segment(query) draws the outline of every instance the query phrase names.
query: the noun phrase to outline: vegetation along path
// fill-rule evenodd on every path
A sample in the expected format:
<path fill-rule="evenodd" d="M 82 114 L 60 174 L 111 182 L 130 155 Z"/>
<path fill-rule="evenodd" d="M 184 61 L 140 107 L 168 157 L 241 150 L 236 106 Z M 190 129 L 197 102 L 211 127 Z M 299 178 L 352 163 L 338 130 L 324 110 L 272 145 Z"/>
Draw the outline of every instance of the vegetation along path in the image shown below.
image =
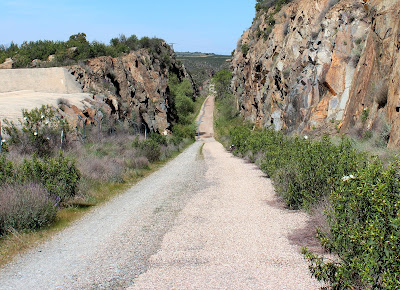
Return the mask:
<path fill-rule="evenodd" d="M 97 208 L 65 231 L 0 270 L 0 289 L 103 288 L 131 287 L 135 289 L 165 289 L 169 288 L 190 289 L 230 288 L 279 289 L 318 289 L 321 285 L 312 280 L 298 247 L 290 244 L 288 237 L 291 231 L 305 226 L 307 219 L 306 214 L 286 210 L 269 205 L 275 200 L 274 191 L 270 181 L 253 165 L 232 156 L 213 137 L 213 96 L 206 100 L 201 120 L 199 140 L 168 164 L 104 206 Z"/>

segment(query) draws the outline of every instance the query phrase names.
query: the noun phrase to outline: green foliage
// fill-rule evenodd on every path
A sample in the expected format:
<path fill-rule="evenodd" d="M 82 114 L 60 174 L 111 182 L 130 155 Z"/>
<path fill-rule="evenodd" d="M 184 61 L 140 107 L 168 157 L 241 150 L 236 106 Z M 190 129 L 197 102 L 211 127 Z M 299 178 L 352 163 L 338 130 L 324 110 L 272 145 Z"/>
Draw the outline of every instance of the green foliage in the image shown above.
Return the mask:
<path fill-rule="evenodd" d="M 246 56 L 249 50 L 249 45 L 247 43 L 243 43 L 245 44 L 242 44 L 241 49 L 241 53 L 242 51 L 243 56 Z"/>
<path fill-rule="evenodd" d="M 340 144 L 336 145 L 331 142 L 327 136 L 321 140 L 312 142 L 306 139 L 298 137 L 294 138 L 285 137 L 282 133 L 271 130 L 252 131 L 247 126 L 231 129 L 230 136 L 235 148 L 234 153 L 244 156 L 249 154 L 253 155 L 262 154 L 261 169 L 273 180 L 275 187 L 277 193 L 282 196 L 289 207 L 294 209 L 303 208 L 308 208 L 328 195 L 331 189 L 341 177 L 349 174 L 361 165 L 362 156 L 354 150 L 348 140 L 343 139 Z"/>
<path fill-rule="evenodd" d="M 330 232 L 325 234 L 320 233 L 320 239 L 328 250 L 337 254 L 341 258 L 336 261 L 326 261 L 322 258 L 315 255 L 306 250 L 304 252 L 311 263 L 310 268 L 315 276 L 321 280 L 329 281 L 334 289 L 350 288 L 355 286 L 372 289 L 398 289 L 400 285 L 399 275 L 400 271 L 400 215 L 400 165 L 398 161 L 394 162 L 386 171 L 380 161 L 374 160 L 364 168 L 360 168 L 351 176 L 347 176 L 332 191 L 330 196 L 331 208 L 328 212 L 328 220 L 330 227 Z"/>
<path fill-rule="evenodd" d="M 150 162 L 154 162 L 160 160 L 161 152 L 161 147 L 157 139 L 155 137 L 146 140 L 138 141 L 135 145 L 135 147 L 139 148 L 142 155 L 143 154 Z"/>
<path fill-rule="evenodd" d="M 191 126 L 194 120 L 193 114 L 195 109 L 194 96 L 194 92 L 192 84 L 188 79 L 183 79 L 181 82 L 175 74 L 171 74 L 169 77 L 169 84 L 170 92 L 175 109 L 177 113 L 177 121 L 173 128 L 174 135 L 178 134 L 179 135 L 186 136 L 190 138 L 194 138 L 195 130 L 193 126 Z M 178 124 L 187 126 L 184 130 L 181 126 L 177 126 Z M 190 135 L 187 131 L 193 131 Z"/>
<path fill-rule="evenodd" d="M 174 141 L 175 145 L 176 145 L 182 141 L 183 139 L 187 139 L 194 140 L 195 138 L 196 126 L 193 124 L 186 125 L 180 124 L 176 124 L 175 126 L 174 124 L 173 133 L 175 138 L 177 138 Z"/>
<path fill-rule="evenodd" d="M 0 185 L 8 182 L 12 182 L 13 181 L 13 177 L 14 167 L 12 162 L 7 160 L 5 154 L 0 154 Z"/>
<path fill-rule="evenodd" d="M 54 55 L 56 59 L 49 63 L 38 64 L 40 65 L 49 66 L 55 66 L 71 64 L 79 61 L 101 56 L 109 56 L 116 57 L 128 52 L 144 48 L 157 57 L 163 52 L 162 46 L 163 40 L 158 38 L 152 38 L 144 37 L 139 40 L 135 34 L 128 37 L 122 34 L 117 38 L 110 39 L 110 45 L 106 45 L 97 41 L 89 42 L 85 33 L 78 33 L 70 36 L 68 41 L 52 41 L 44 40 L 24 42 L 20 45 L 12 43 L 7 47 L 0 45 L 0 64 L 7 58 L 12 58 L 14 62 L 13 66 L 17 68 L 27 67 L 31 66 L 32 61 L 36 59 L 43 62 L 47 62 L 50 55 Z M 170 61 L 165 54 L 161 59 L 165 59 L 161 63 Z"/>
<path fill-rule="evenodd" d="M 318 236 L 323 246 L 337 257 L 332 260 L 317 255 L 304 248 L 303 253 L 310 263 L 310 270 L 315 278 L 330 283 L 333 289 L 357 288 L 380 289 L 396 289 L 400 287 L 400 280 L 398 274 L 400 270 L 400 161 L 395 161 L 387 170 L 379 160 L 369 161 L 366 154 L 356 151 L 348 139 L 342 139 L 339 144 L 333 144 L 327 136 L 319 140 L 311 141 L 307 138 L 289 137 L 281 133 L 270 130 L 252 130 L 250 126 L 240 126 L 230 130 L 230 139 L 234 153 L 241 156 L 262 154 L 261 168 L 272 179 L 277 193 L 281 195 L 290 208 L 308 208 L 312 205 L 323 200 L 328 200 L 327 214 L 329 229 L 324 232 L 318 230 Z"/>
<path fill-rule="evenodd" d="M 16 169 L 16 179 L 20 182 L 24 183 L 33 181 L 42 184 L 48 191 L 50 195 L 58 199 L 62 203 L 75 196 L 78 191 L 78 185 L 80 178 L 80 173 L 74 161 L 66 157 L 60 152 L 58 156 L 54 158 L 47 158 L 41 159 L 35 156 L 31 160 L 25 159 L 20 167 Z"/>
<path fill-rule="evenodd" d="M 64 131 L 64 135 L 65 137 L 69 129 L 68 123 L 64 120 L 56 117 L 56 113 L 52 107 L 43 105 L 41 108 L 36 108 L 30 111 L 24 110 L 22 112 L 23 118 L 19 125 L 17 125 L 4 119 L 3 131 L 8 137 L 7 143 L 11 146 L 18 146 L 23 153 L 36 153 L 42 156 L 50 155 L 55 149 L 60 147 L 61 143 L 61 132 Z"/>
<path fill-rule="evenodd" d="M 230 87 L 232 79 L 232 74 L 230 71 L 226 70 L 222 70 L 217 73 L 214 76 L 212 80 L 215 89 L 217 93 L 217 98 L 222 98 L 226 97 L 230 95 Z"/>
<path fill-rule="evenodd" d="M 274 8 L 274 12 L 276 13 L 280 11 L 283 5 L 290 3 L 293 0 L 257 0 L 256 6 L 255 7 L 257 12 L 262 11 L 260 10 L 267 11 L 271 8 Z"/>
<path fill-rule="evenodd" d="M 215 72 L 220 70 L 226 67 L 227 69 L 229 66 L 228 59 L 230 59 L 231 55 L 221 55 L 207 54 L 185 53 L 177 53 L 177 60 L 182 62 L 187 70 L 190 74 L 198 87 L 202 87 L 207 80 L 209 80 L 210 76 Z"/>
<path fill-rule="evenodd" d="M 21 165 L 17 165 L 10 161 L 8 161 L 4 155 L 0 157 L 0 165 L 2 166 L 0 170 L 0 185 L 13 184 L 24 184 L 33 183 L 42 185 L 54 199 L 62 203 L 75 196 L 78 191 L 78 185 L 80 178 L 80 173 L 76 166 L 75 162 L 65 156 L 60 152 L 58 156 L 54 158 L 47 158 L 41 159 L 34 155 L 32 159 L 24 159 Z"/>
<path fill-rule="evenodd" d="M 370 110 L 371 109 L 367 108 L 365 109 L 364 109 L 362 113 L 361 118 L 362 123 L 365 123 L 369 116 Z"/>

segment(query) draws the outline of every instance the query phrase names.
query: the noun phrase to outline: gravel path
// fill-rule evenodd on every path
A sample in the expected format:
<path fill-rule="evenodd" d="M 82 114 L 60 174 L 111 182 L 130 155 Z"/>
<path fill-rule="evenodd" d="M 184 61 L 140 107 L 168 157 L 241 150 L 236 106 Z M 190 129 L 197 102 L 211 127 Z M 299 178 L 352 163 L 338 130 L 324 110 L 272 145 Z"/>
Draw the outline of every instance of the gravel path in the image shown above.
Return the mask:
<path fill-rule="evenodd" d="M 225 151 L 221 144 L 213 140 L 212 119 L 213 98 L 207 99 L 206 112 L 200 127 L 201 140 L 205 143 L 203 151 L 207 169 L 205 178 L 209 186 L 197 192 L 180 214 L 174 226 L 164 237 L 159 251 L 150 258 L 150 269 L 136 280 L 131 289 L 317 289 L 322 286 L 311 278 L 306 263 L 299 252 L 299 248 L 290 244 L 287 236 L 294 230 L 306 226 L 307 216 L 303 213 L 276 208 L 269 205 L 276 200 L 271 182 L 255 166 L 233 156 Z"/>
<path fill-rule="evenodd" d="M 24 255 L 0 271 L 0 289 L 81 289 L 94 288 L 113 289 L 117 288 L 148 289 L 318 289 L 321 285 L 311 278 L 306 263 L 299 252 L 299 247 L 289 244 L 288 235 L 295 229 L 304 228 L 308 217 L 303 213 L 281 209 L 270 205 L 276 200 L 271 182 L 255 166 L 233 156 L 225 151 L 213 138 L 212 123 L 213 98 L 209 97 L 204 105 L 200 128 L 200 139 L 170 163 L 106 205 L 98 208 L 78 222 L 46 243 Z M 203 158 L 198 158 L 201 151 Z"/>
<path fill-rule="evenodd" d="M 132 284 L 135 277 L 146 270 L 148 266 L 148 258 L 158 250 L 163 236 L 170 228 L 177 215 L 194 193 L 205 186 L 204 179 L 204 162 L 198 158 L 201 142 L 196 142 L 176 158 L 158 171 L 140 182 L 125 193 L 103 206 L 97 208 L 71 227 L 57 235 L 51 240 L 32 250 L 4 268 L 0 270 L 0 289 L 84 289 L 97 288 L 108 289 L 123 288 Z"/>

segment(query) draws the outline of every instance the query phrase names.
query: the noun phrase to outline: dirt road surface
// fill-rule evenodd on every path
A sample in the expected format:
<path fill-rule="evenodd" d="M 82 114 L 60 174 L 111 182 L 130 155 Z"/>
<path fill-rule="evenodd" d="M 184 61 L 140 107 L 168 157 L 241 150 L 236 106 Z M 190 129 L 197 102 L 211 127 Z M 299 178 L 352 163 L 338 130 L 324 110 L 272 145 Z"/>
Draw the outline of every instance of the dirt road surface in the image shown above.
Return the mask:
<path fill-rule="evenodd" d="M 271 182 L 253 165 L 230 155 L 213 137 L 212 122 L 213 98 L 209 96 L 202 111 L 199 139 L 180 155 L 161 169 L 109 203 L 97 209 L 51 240 L 23 255 L 0 271 L 0 289 L 86 289 L 91 288 L 170 289 L 318 289 L 321 285 L 312 279 L 298 247 L 289 243 L 288 236 L 292 231 L 305 226 L 307 218 L 305 214 L 271 206 L 276 199 Z"/>

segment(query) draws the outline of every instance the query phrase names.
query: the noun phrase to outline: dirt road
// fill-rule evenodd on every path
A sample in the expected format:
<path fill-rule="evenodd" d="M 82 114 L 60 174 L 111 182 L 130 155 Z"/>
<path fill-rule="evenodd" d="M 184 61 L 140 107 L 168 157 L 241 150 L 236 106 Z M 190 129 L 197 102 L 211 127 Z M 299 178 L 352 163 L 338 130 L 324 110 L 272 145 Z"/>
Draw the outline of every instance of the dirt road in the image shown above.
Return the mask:
<path fill-rule="evenodd" d="M 150 258 L 150 268 L 136 280 L 132 289 L 303 289 L 318 289 L 321 285 L 311 278 L 306 263 L 299 252 L 299 248 L 290 244 L 287 236 L 294 230 L 304 227 L 308 217 L 301 213 L 278 208 L 271 206 L 276 200 L 270 180 L 264 177 L 263 173 L 254 166 L 232 156 L 213 137 L 213 97 L 209 97 L 206 102 L 205 111 L 200 128 L 200 142 L 204 143 L 203 152 L 206 168 L 205 179 L 207 186 L 195 194 L 178 217 L 173 227 L 165 235 L 159 251 Z"/>
<path fill-rule="evenodd" d="M 166 166 L 108 204 L 99 208 L 50 241 L 31 251 L 0 271 L 0 289 L 108 288 L 161 289 L 318 289 L 320 285 L 311 278 L 298 247 L 290 244 L 288 236 L 293 230 L 304 227 L 307 220 L 306 214 L 270 206 L 276 200 L 271 182 L 253 165 L 232 156 L 213 138 L 212 122 L 213 98 L 209 97 L 206 102 L 201 120 L 199 140 Z"/>

